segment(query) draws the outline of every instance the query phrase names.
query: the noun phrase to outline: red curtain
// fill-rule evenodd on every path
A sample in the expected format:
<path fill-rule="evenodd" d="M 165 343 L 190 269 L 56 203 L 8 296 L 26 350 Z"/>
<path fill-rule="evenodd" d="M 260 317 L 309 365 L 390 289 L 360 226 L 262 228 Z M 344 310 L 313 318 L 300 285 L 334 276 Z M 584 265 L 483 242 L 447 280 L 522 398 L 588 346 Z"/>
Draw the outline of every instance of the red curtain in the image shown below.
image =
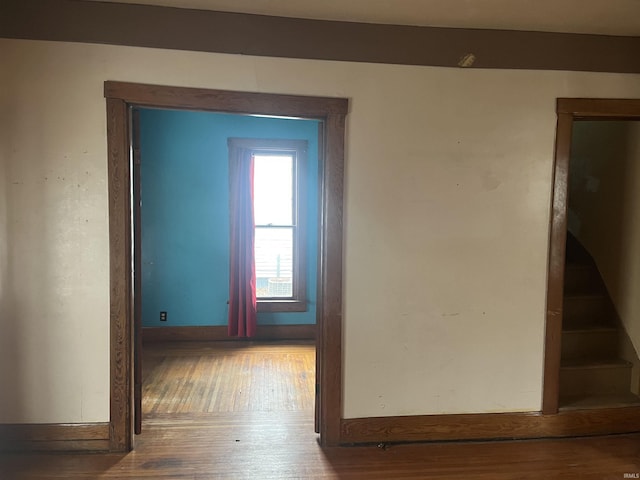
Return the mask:
<path fill-rule="evenodd" d="M 249 150 L 240 150 L 230 163 L 230 212 L 231 216 L 230 275 L 230 294 L 228 324 L 228 336 L 251 337 L 255 334 L 257 322 L 256 291 L 256 278 L 254 252 L 255 234 L 253 193 L 254 189 L 254 159 Z"/>

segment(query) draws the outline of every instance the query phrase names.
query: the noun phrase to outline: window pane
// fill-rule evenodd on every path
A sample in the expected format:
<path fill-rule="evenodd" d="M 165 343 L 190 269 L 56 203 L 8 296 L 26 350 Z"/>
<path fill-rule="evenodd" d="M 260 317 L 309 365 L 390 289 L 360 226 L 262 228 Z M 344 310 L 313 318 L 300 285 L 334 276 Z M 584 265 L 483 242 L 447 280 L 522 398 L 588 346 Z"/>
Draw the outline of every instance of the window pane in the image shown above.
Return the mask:
<path fill-rule="evenodd" d="M 256 225 L 293 225 L 293 157 L 289 155 L 254 155 L 254 212 Z"/>
<path fill-rule="evenodd" d="M 289 298 L 293 296 L 293 228 L 259 228 L 255 229 L 255 254 L 257 289 L 257 298 L 274 297 Z"/>

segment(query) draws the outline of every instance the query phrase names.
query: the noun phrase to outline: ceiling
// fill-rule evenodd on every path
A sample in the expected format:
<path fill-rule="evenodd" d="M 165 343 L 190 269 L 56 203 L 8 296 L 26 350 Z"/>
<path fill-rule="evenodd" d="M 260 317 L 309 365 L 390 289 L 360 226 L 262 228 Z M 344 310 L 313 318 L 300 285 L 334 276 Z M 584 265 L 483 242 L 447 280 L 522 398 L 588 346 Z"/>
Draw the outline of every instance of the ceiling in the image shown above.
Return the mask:
<path fill-rule="evenodd" d="M 96 0 L 124 3 L 132 3 L 269 15 L 359 22 L 429 26 L 540 31 L 636 36 L 640 36 L 640 0 L 138 0 L 132 1 L 110 0 Z"/>

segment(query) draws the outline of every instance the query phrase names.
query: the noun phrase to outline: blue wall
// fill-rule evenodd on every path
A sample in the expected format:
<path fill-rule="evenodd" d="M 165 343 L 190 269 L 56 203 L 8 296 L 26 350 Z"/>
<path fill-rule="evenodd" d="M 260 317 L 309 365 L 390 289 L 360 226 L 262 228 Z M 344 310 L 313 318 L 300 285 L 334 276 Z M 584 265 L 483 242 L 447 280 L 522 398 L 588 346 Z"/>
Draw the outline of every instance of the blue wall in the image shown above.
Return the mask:
<path fill-rule="evenodd" d="M 142 310 L 144 326 L 181 326 L 226 325 L 229 276 L 229 223 L 228 160 L 227 137 L 302 139 L 308 140 L 307 217 L 307 286 L 308 312 L 258 313 L 258 324 L 315 324 L 316 310 L 318 213 L 317 202 L 318 168 L 318 121 L 282 119 L 200 112 L 140 109 L 140 124 L 142 223 Z M 158 321 L 160 311 L 167 311 L 167 322 Z"/>

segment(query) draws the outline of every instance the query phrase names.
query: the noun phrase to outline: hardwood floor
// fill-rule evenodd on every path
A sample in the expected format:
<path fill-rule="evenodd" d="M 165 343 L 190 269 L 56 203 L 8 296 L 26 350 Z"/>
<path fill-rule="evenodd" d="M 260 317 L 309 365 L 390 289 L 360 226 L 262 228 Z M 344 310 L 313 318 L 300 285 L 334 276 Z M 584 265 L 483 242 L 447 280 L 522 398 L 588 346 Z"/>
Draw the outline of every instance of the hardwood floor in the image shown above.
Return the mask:
<path fill-rule="evenodd" d="M 128 454 L 102 454 L 66 455 L 24 454 L 0 455 L 0 480 L 27 479 L 260 479 L 470 479 L 475 480 L 534 479 L 623 479 L 625 474 L 640 474 L 640 435 L 507 442 L 450 443 L 347 447 L 320 449 L 313 428 L 313 345 L 281 344 L 203 344 L 156 346 L 147 348 L 144 368 L 145 392 L 143 433 L 137 438 L 136 449 Z M 242 367 L 233 374 L 227 385 L 237 389 L 231 397 L 222 395 L 224 385 L 207 374 L 215 364 L 233 371 L 232 363 Z M 250 397 L 255 393 L 266 395 L 263 402 Z M 249 375 L 256 380 L 250 386 Z"/>
<path fill-rule="evenodd" d="M 145 345 L 143 360 L 143 417 L 148 420 L 161 413 L 218 413 L 280 411 L 312 411 L 314 406 L 315 372 L 315 348 L 313 342 L 298 342 L 255 343 L 251 342 L 225 342 L 158 344 Z"/>

